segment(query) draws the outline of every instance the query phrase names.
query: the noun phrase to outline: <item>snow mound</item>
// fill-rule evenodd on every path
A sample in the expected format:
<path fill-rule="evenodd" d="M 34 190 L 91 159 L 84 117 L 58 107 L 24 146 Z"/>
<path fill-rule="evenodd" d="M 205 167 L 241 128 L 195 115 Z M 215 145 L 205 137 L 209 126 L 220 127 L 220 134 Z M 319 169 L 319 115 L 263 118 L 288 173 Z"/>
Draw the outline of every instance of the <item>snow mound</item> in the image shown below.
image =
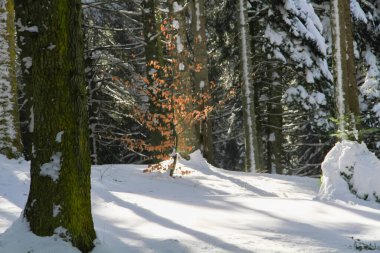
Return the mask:
<path fill-rule="evenodd" d="M 322 184 L 319 193 L 319 198 L 328 200 L 337 199 L 347 201 L 354 201 L 358 199 L 354 195 L 362 199 L 380 202 L 380 160 L 371 152 L 370 152 L 364 143 L 358 144 L 360 143 L 349 141 L 342 141 L 344 142 L 337 143 L 327 155 L 322 165 L 322 170 L 323 174 L 322 179 Z"/>
<path fill-rule="evenodd" d="M 21 252 L 45 253 L 49 252 L 60 253 L 80 253 L 80 251 L 72 246 L 71 243 L 63 241 L 58 235 L 54 235 L 49 237 L 40 237 L 33 234 L 30 230 L 28 223 L 24 219 L 20 218 L 13 223 L 13 224 L 5 233 L 1 235 L 0 240 L 0 244 L 1 252 Z"/>

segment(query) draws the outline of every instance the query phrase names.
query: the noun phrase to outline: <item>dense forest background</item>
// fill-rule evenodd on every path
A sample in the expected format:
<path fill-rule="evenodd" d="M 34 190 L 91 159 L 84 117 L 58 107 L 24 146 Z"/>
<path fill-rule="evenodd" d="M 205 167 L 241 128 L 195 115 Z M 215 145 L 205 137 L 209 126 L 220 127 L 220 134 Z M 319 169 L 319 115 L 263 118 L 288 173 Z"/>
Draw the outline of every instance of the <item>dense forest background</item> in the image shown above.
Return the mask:
<path fill-rule="evenodd" d="M 157 146 L 165 146 L 154 131 L 154 126 L 146 122 L 158 120 L 149 114 L 161 115 L 171 111 L 162 109 L 163 105 L 155 102 L 176 97 L 178 104 L 191 100 L 194 105 L 179 109 L 198 112 L 200 120 L 183 120 L 185 125 L 202 124 L 198 143 L 191 148 L 207 148 L 209 162 L 223 168 L 231 170 L 244 170 L 245 159 L 244 106 L 244 76 L 241 36 L 244 31 L 247 37 L 249 72 L 255 115 L 257 141 L 255 145 L 259 151 L 260 171 L 272 173 L 306 175 L 320 175 L 320 163 L 342 133 L 338 129 L 339 120 L 337 114 L 333 77 L 333 46 L 331 30 L 330 1 L 248 1 L 245 15 L 247 25 L 241 26 L 239 5 L 234 0 L 212 1 L 178 1 L 179 10 L 170 10 L 168 1 L 99 1 L 84 3 L 87 68 L 91 138 L 93 163 L 99 164 L 110 163 L 152 162 Z M 377 1 L 353 1 L 350 6 L 353 24 L 354 48 L 356 72 L 355 76 L 359 93 L 361 134 L 368 147 L 379 156 L 380 137 L 379 130 L 380 109 L 379 62 L 379 6 Z M 171 85 L 177 87 L 185 96 L 162 94 L 163 89 L 170 89 Z M 172 119 L 162 117 L 156 123 L 170 131 Z M 175 69 L 173 58 L 183 62 L 186 67 L 185 75 Z M 170 25 L 173 18 L 178 19 L 178 25 Z M 178 53 L 178 40 L 183 51 Z M 183 82 L 192 90 L 185 90 Z M 161 86 L 159 80 L 165 83 Z"/>
<path fill-rule="evenodd" d="M 321 176 L 321 164 L 329 150 L 340 140 L 355 142 L 342 144 L 366 151 L 365 145 L 380 158 L 380 2 L 376 0 L 219 0 L 112 0 L 66 0 L 54 1 L 32 0 L 0 0 L 0 153 L 10 159 L 22 157 L 30 161 L 31 190 L 23 213 L 33 233 L 40 236 L 57 234 L 85 253 L 93 249 L 96 235 L 91 214 L 91 164 L 143 163 L 150 164 L 146 172 L 165 169 L 173 176 L 179 159 L 189 159 L 192 152 L 199 150 L 208 163 L 229 170 L 308 176 Z M 363 194 L 355 188 L 355 174 L 353 166 L 343 169 L 338 176 L 354 194 L 365 200 L 373 196 L 379 202 L 379 191 L 371 189 Z M 170 159 L 171 163 L 158 163 Z M 368 186 L 364 179 L 360 185 Z"/>
<path fill-rule="evenodd" d="M 243 1 L 226 0 L 220 1 L 195 0 L 191 1 L 128 0 L 124 1 L 83 1 L 82 6 L 84 46 L 84 60 L 88 101 L 90 147 L 92 164 L 123 163 L 156 163 L 177 152 L 186 158 L 193 150 L 200 149 L 209 163 L 230 170 L 256 171 L 273 173 L 316 176 L 321 174 L 320 164 L 337 139 L 355 136 L 366 143 L 370 150 L 379 156 L 380 137 L 379 128 L 380 111 L 379 60 L 379 2 L 374 0 L 351 0 L 345 7 L 340 2 L 335 13 L 332 2 L 319 0 Z M 2 13 L 3 49 L 1 78 L 6 81 L 0 102 L 3 108 L 0 146 L 3 153 L 16 156 L 22 154 L 29 160 L 32 152 L 33 104 L 33 93 L 28 83 L 32 78 L 33 67 L 30 47 L 16 48 L 15 31 L 17 27 L 19 45 L 25 45 L 28 34 L 38 34 L 38 30 L 19 22 L 29 12 L 3 1 Z M 345 9 L 348 14 L 348 31 L 334 33 L 334 16 L 342 15 Z M 343 52 L 355 59 L 340 62 L 333 58 L 334 52 L 341 58 Z M 6 8 L 16 9 L 16 17 L 6 17 Z M 339 89 L 339 77 L 348 84 L 349 90 Z M 355 130 L 344 129 L 348 121 L 355 121 Z M 340 51 L 342 41 L 348 41 L 348 51 Z M 343 115 L 345 104 L 355 104 L 346 108 L 355 114 Z M 340 94 L 353 93 L 344 100 L 340 99 Z M 45 46 L 52 51 L 56 45 Z"/>

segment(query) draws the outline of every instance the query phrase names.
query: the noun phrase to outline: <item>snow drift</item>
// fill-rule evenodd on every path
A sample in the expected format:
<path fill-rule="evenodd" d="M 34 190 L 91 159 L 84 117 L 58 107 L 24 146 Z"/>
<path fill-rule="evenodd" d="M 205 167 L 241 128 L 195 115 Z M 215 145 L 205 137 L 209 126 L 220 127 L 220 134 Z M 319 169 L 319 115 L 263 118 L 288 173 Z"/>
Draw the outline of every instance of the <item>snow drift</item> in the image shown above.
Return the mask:
<path fill-rule="evenodd" d="M 333 149 L 328 153 L 322 165 L 322 170 L 323 174 L 322 179 L 322 184 L 319 193 L 319 198 L 329 200 L 334 199 L 338 199 L 346 201 L 355 201 L 354 195 L 362 199 L 376 201 L 380 202 L 380 161 L 373 153 L 369 151 L 367 147 L 364 143 L 360 143 L 349 141 L 342 141 L 344 142 L 337 143 Z"/>

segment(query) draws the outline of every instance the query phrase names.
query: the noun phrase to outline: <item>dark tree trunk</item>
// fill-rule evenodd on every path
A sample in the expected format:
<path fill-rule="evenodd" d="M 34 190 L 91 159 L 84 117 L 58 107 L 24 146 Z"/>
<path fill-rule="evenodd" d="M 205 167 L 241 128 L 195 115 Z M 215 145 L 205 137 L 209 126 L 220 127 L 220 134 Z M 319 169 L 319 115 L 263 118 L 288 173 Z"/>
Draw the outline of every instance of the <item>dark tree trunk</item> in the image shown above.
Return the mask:
<path fill-rule="evenodd" d="M 163 120 L 169 112 L 162 107 L 164 107 L 161 101 L 165 101 L 164 91 L 168 89 L 168 85 L 165 81 L 163 85 L 160 81 L 165 79 L 163 69 L 166 67 L 163 59 L 163 46 L 161 42 L 162 37 L 158 32 L 159 28 L 157 24 L 156 17 L 157 0 L 144 0 L 142 3 L 142 7 L 143 13 L 142 20 L 144 28 L 145 49 L 146 65 L 146 73 L 148 89 L 150 92 L 151 100 L 149 106 L 149 112 L 157 116 L 158 116 L 153 124 L 154 124 L 153 128 L 150 132 L 149 144 L 152 145 L 150 155 L 153 159 L 153 162 L 158 162 L 167 157 L 172 150 L 168 147 L 167 142 L 170 141 L 168 136 L 162 133 L 162 129 L 168 129 L 167 125 L 168 123 Z"/>
<path fill-rule="evenodd" d="M 93 242 L 96 237 L 91 213 L 90 186 L 90 155 L 88 141 L 88 123 L 86 89 L 84 70 L 83 43 L 81 11 L 81 1 L 76 0 L 45 1 L 41 0 L 16 0 L 16 12 L 18 23 L 19 46 L 22 50 L 21 57 L 24 80 L 26 84 L 27 97 L 31 103 L 32 118 L 30 128 L 32 133 L 31 178 L 30 192 L 24 213 L 32 231 L 39 236 L 46 236 L 57 234 L 69 241 L 83 252 L 88 252 L 94 247 Z"/>
<path fill-rule="evenodd" d="M 267 157 L 268 169 L 271 173 L 282 174 L 283 172 L 283 163 L 282 159 L 283 155 L 283 136 L 282 131 L 283 125 L 283 121 L 282 117 L 283 113 L 281 98 L 282 98 L 282 89 L 281 84 L 279 80 L 280 76 L 276 71 L 272 71 L 270 79 L 271 77 L 272 82 L 269 88 L 269 95 L 270 95 L 268 103 L 268 114 L 267 139 L 268 143 L 267 152 Z"/>

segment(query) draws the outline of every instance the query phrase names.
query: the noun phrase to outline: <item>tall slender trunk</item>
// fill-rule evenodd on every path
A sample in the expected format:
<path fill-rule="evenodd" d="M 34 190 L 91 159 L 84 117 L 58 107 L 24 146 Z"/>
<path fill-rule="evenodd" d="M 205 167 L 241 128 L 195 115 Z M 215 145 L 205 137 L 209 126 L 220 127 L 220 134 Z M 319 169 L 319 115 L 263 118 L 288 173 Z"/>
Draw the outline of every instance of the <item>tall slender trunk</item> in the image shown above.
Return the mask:
<path fill-rule="evenodd" d="M 196 129 L 195 122 L 191 117 L 191 113 L 195 108 L 195 103 L 193 93 L 194 88 L 191 81 L 189 65 L 189 52 L 187 44 L 186 27 L 186 17 L 184 13 L 185 1 L 181 0 L 178 1 L 168 0 L 170 16 L 172 20 L 172 24 L 178 33 L 174 37 L 174 49 L 172 61 L 173 65 L 173 83 L 175 87 L 174 93 L 174 97 L 176 101 L 174 104 L 174 108 L 176 117 L 176 126 L 177 152 L 184 157 L 188 157 L 189 154 L 199 148 L 199 141 Z"/>
<path fill-rule="evenodd" d="M 100 101 L 96 97 L 96 93 L 100 86 L 99 82 L 94 81 L 97 73 L 96 65 L 97 59 L 94 58 L 94 54 L 91 50 L 84 54 L 85 60 L 85 67 L 86 71 L 85 76 L 87 85 L 88 95 L 88 101 L 89 123 L 89 134 L 91 161 L 93 165 L 101 164 L 99 160 L 98 151 L 99 148 L 98 143 L 97 127 L 98 125 L 99 117 Z M 91 48 L 94 48 L 98 42 L 96 39 L 98 30 L 89 28 L 84 28 L 84 40 L 85 42 L 84 47 L 86 51 Z"/>
<path fill-rule="evenodd" d="M 353 43 L 352 20 L 350 10 L 350 0 L 333 0 L 331 3 L 331 14 L 334 56 L 334 78 L 336 89 L 336 96 L 338 113 L 339 127 L 343 139 L 352 139 L 360 141 L 361 137 L 359 136 L 358 131 L 360 128 L 360 123 L 357 121 L 360 114 L 358 99 L 358 94 L 356 80 L 355 58 L 354 57 Z"/>
<path fill-rule="evenodd" d="M 16 14 L 18 22 L 18 39 L 20 43 L 23 74 L 27 89 L 27 97 L 31 101 L 32 117 L 30 128 L 32 133 L 31 180 L 30 192 L 23 215 L 29 223 L 31 231 L 40 236 L 46 236 L 57 234 L 84 252 L 89 252 L 94 246 L 93 242 L 96 237 L 91 213 L 90 174 L 90 155 L 88 141 L 88 129 L 87 100 L 85 84 L 82 25 L 81 12 L 81 0 L 70 0 L 50 1 L 36 0 L 30 1 L 16 0 Z"/>
<path fill-rule="evenodd" d="M 194 59 L 193 64 L 195 69 L 194 72 L 194 80 L 195 90 L 199 92 L 202 95 L 211 93 L 211 90 L 208 77 L 208 68 L 207 45 L 206 28 L 205 5 L 204 0 L 192 0 L 191 4 L 192 10 L 192 22 L 193 44 Z M 212 133 L 212 122 L 209 115 L 199 123 L 200 141 L 202 153 L 209 163 L 214 163 L 214 155 Z M 200 110 L 204 110 L 206 106 L 210 105 L 210 100 L 206 100 L 201 106 Z"/>
<path fill-rule="evenodd" d="M 281 85 L 279 81 L 279 74 L 275 71 L 271 72 L 271 76 L 272 83 L 269 88 L 268 115 L 268 132 L 267 134 L 268 148 L 267 152 L 268 168 L 271 173 L 283 174 L 283 166 L 282 162 L 283 152 L 283 142 L 282 125 L 283 127 L 282 116 L 283 112 L 281 100 L 282 96 L 282 90 Z"/>
<path fill-rule="evenodd" d="M 20 156 L 22 151 L 22 147 L 20 133 L 19 116 L 17 98 L 16 61 L 16 47 L 14 21 L 14 5 L 13 0 L 0 0 L 0 153 L 5 155 L 9 158 L 14 158 Z"/>
<path fill-rule="evenodd" d="M 96 99 L 95 95 L 99 84 L 100 83 L 94 82 L 94 75 L 96 74 L 94 68 L 95 61 L 92 57 L 90 52 L 86 57 L 85 62 L 86 69 L 91 69 L 86 72 L 86 79 L 88 86 L 88 99 L 89 121 L 89 131 L 90 149 L 92 164 L 99 165 L 98 147 L 99 149 L 98 142 L 97 127 L 99 119 L 100 102 Z"/>
<path fill-rule="evenodd" d="M 251 53 L 247 17 L 247 0 L 238 0 L 239 22 L 240 47 L 241 65 L 242 94 L 243 102 L 243 117 L 245 136 L 245 170 L 248 172 L 254 172 L 259 171 L 262 167 L 262 159 L 258 147 L 258 139 L 256 125 L 256 115 L 254 103 L 254 93 L 253 84 L 251 76 Z"/>

